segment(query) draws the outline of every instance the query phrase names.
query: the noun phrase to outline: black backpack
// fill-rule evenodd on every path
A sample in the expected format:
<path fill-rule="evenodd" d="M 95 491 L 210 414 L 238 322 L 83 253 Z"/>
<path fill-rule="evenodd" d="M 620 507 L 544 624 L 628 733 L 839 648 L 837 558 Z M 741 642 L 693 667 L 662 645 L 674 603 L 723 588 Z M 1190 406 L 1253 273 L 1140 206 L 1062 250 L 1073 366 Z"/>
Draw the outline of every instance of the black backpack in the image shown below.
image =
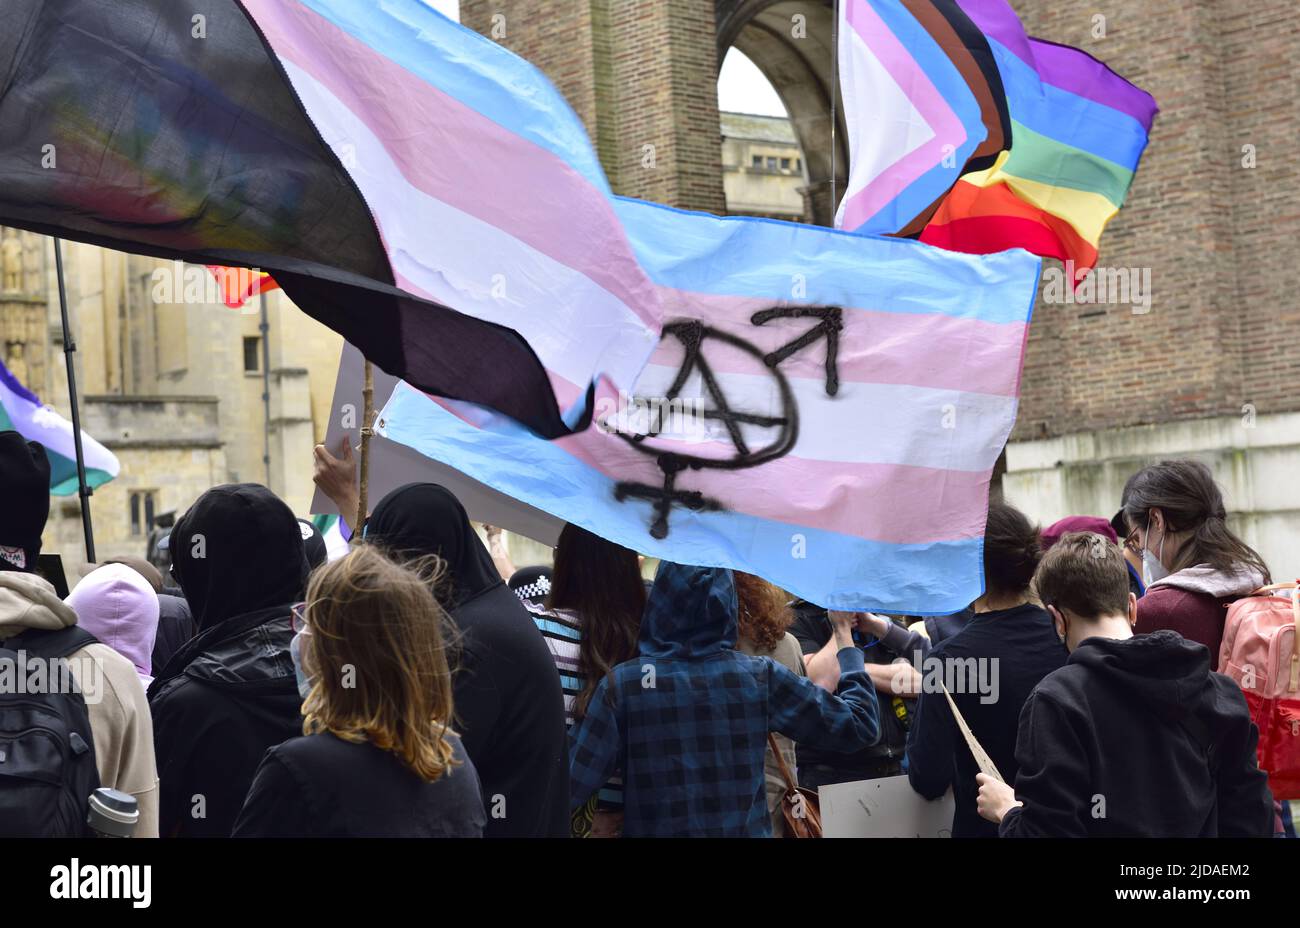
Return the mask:
<path fill-rule="evenodd" d="M 87 704 L 64 658 L 98 639 L 76 625 L 55 631 L 29 630 L 0 644 L 0 770 L 0 837 L 77 837 L 86 835 L 89 797 L 100 785 Z M 47 692 L 20 693 L 19 676 L 28 677 L 17 652 L 24 651 L 27 665 L 42 660 L 56 675 L 45 674 Z M 71 684 L 65 689 L 56 685 L 60 680 Z"/>

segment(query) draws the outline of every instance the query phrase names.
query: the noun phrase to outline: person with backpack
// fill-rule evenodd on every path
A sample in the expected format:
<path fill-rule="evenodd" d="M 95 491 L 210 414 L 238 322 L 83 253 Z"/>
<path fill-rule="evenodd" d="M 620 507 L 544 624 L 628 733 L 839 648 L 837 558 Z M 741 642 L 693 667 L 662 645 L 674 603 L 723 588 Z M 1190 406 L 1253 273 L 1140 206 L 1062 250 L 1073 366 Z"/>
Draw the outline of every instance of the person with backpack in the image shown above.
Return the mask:
<path fill-rule="evenodd" d="M 912 788 L 927 799 L 936 799 L 952 787 L 955 803 L 952 837 L 997 837 L 997 827 L 981 818 L 976 807 L 978 767 L 950 707 L 943 683 L 966 723 L 1004 777 L 1014 778 L 1016 771 L 1015 749 L 1016 721 L 1030 692 L 1046 675 L 1064 665 L 1068 654 L 1052 626 L 1050 615 L 1034 602 L 1030 585 L 1041 556 L 1039 532 L 1022 512 L 997 500 L 990 504 L 983 546 L 985 592 L 974 604 L 975 615 L 958 633 L 932 648 L 925 660 L 921 694 L 907 740 L 907 772 Z"/>
<path fill-rule="evenodd" d="M 763 772 L 769 732 L 780 732 L 794 741 L 848 754 L 879 738 L 879 712 L 860 650 L 852 646 L 848 620 L 837 621 L 835 632 L 842 675 L 835 695 L 767 657 L 753 657 L 736 650 L 738 600 L 730 570 L 685 566 L 661 561 L 640 630 L 637 657 L 616 666 L 596 687 L 586 715 L 574 733 L 570 753 L 572 807 L 578 808 L 623 764 L 625 837 L 768 837 L 772 831 Z"/>
<path fill-rule="evenodd" d="M 452 682 L 442 633 L 451 622 L 430 593 L 430 577 L 395 564 L 371 545 L 364 545 L 313 572 L 305 602 L 295 607 L 297 688 L 304 699 L 303 735 L 266 751 L 233 831 L 233 837 L 481 837 L 486 817 L 477 774 L 453 728 Z M 418 566 L 436 572 L 440 562 Z"/>
<path fill-rule="evenodd" d="M 1211 669 L 1217 671 L 1227 606 L 1272 581 L 1263 559 L 1227 527 L 1223 496 L 1208 466 L 1196 460 L 1172 460 L 1146 467 L 1131 478 L 1125 488 L 1124 512 L 1129 531 L 1125 546 L 1141 555 L 1146 593 L 1139 599 L 1136 630 L 1140 634 L 1169 629 L 1208 648 Z"/>
<path fill-rule="evenodd" d="M 292 639 L 291 606 L 301 599 L 308 568 L 300 525 L 287 505 L 261 484 L 222 485 L 206 491 L 177 522 L 169 540 L 172 568 L 198 623 L 198 634 L 179 649 L 163 668 L 154 667 L 155 678 L 148 691 L 154 722 L 161 785 L 160 823 L 163 836 L 227 837 L 243 804 L 256 769 L 267 749 L 301 733 L 300 698 L 289 648 Z"/>
<path fill-rule="evenodd" d="M 1139 600 L 1130 592 L 1125 562 L 1118 548 L 1095 533 L 1067 533 L 1044 558 L 1035 579 L 1036 590 L 1071 654 L 1065 666 L 1047 675 L 1031 693 L 1020 713 L 1015 751 L 1017 772 L 1011 785 L 979 773 L 978 811 L 1006 837 L 1266 837 L 1273 833 L 1273 799 L 1255 757 L 1258 732 L 1239 687 L 1226 677 L 1211 671 L 1208 649 L 1167 629 L 1134 636 Z"/>
<path fill-rule="evenodd" d="M 75 610 L 59 599 L 52 584 L 35 572 L 49 510 L 50 465 L 44 447 L 11 430 L 0 435 L 0 661 L 46 661 L 68 669 L 76 687 L 60 685 L 41 693 L 0 693 L 0 738 L 5 739 L 6 768 L 0 780 L 0 835 L 67 837 L 84 836 L 89 796 L 102 785 L 134 796 L 139 810 L 136 837 L 158 836 L 158 785 L 151 720 L 143 686 L 131 661 L 80 628 Z M 31 751 L 22 749 L 38 728 L 50 732 L 61 748 L 56 755 L 44 742 Z"/>

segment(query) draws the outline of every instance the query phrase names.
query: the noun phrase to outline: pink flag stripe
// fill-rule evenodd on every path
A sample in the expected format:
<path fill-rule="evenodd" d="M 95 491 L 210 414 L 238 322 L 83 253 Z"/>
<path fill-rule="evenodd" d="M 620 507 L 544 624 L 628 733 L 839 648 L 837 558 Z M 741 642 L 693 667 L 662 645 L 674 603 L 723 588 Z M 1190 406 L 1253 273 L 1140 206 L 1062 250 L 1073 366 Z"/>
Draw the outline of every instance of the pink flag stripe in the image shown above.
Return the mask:
<path fill-rule="evenodd" d="M 960 120 L 912 56 L 870 5 L 862 0 L 845 0 L 844 19 L 857 37 L 879 60 L 935 134 L 931 140 L 904 156 L 861 189 L 852 193 L 845 201 L 842 228 L 856 228 L 875 215 L 894 198 L 899 189 L 912 183 L 943 160 L 944 145 L 952 145 L 954 150 L 966 141 L 967 136 Z"/>
<path fill-rule="evenodd" d="M 898 464 L 852 463 L 811 460 L 790 455 L 752 469 L 740 472 L 692 471 L 692 488 L 721 501 L 728 509 L 790 525 L 794 531 L 803 526 L 887 543 L 921 544 L 981 537 L 990 478 L 989 471 L 954 471 Z M 573 459 L 575 466 L 584 465 L 616 478 L 659 486 L 663 477 L 652 457 L 634 450 L 622 438 L 594 429 L 551 443 Z M 428 395 L 429 400 L 471 425 L 480 426 L 461 404 Z"/>
<path fill-rule="evenodd" d="M 1027 326 L 1023 323 L 997 323 L 933 313 L 906 313 L 849 307 L 843 309 L 844 326 L 839 336 L 838 369 L 841 382 L 901 384 L 1011 396 L 1017 395 L 1019 364 Z M 817 319 L 778 319 L 756 327 L 749 322 L 755 312 L 775 306 L 772 301 L 754 298 L 691 293 L 664 287 L 661 291 L 665 322 L 677 317 L 706 319 L 716 328 L 743 336 L 764 352 L 774 351 L 816 326 Z M 824 376 L 826 344 L 823 339 L 783 361 L 780 368 L 788 376 L 815 379 Z M 709 347 L 709 364 L 719 372 L 745 372 L 753 369 L 753 358 L 737 349 L 723 343 Z M 666 364 L 682 355 L 679 341 L 665 338 L 652 356 L 650 363 Z"/>
<path fill-rule="evenodd" d="M 649 327 L 658 328 L 655 290 L 634 256 L 607 197 L 559 157 L 504 128 L 367 46 L 307 7 L 268 0 L 247 0 L 247 4 L 276 53 L 315 78 L 376 135 L 411 185 L 464 212 L 496 226 L 557 261 L 579 271 L 620 300 Z M 555 216 L 565 215 L 564 234 L 557 234 Z M 335 50 L 328 59 L 312 51 L 322 47 Z M 427 129 L 419 136 L 408 133 L 411 125 Z"/>

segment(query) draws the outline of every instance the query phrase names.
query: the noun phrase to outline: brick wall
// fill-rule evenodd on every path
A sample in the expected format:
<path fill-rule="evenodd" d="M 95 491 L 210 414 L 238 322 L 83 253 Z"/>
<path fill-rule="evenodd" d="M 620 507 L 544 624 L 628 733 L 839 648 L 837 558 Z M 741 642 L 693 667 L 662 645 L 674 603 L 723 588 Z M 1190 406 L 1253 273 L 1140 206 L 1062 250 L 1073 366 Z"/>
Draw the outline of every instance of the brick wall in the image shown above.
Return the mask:
<path fill-rule="evenodd" d="M 1240 413 L 1249 402 L 1262 414 L 1300 409 L 1300 309 L 1288 283 L 1288 270 L 1300 264 L 1300 211 L 1295 204 L 1299 163 L 1293 144 L 1300 121 L 1291 76 L 1300 64 L 1300 32 L 1289 0 L 1234 4 L 1210 0 L 1012 0 L 1031 34 L 1085 49 L 1155 96 L 1162 110 L 1128 202 L 1102 238 L 1101 266 L 1152 268 L 1152 311 L 1137 316 L 1126 306 L 1038 305 L 1029 341 L 1021 414 L 1014 438 L 1030 439 L 1097 429 Z M 1242 168 L 1242 145 L 1257 145 L 1258 168 Z M 1106 16 L 1104 39 L 1092 36 L 1096 14 Z"/>
<path fill-rule="evenodd" d="M 725 211 L 720 154 L 721 141 L 716 101 L 716 62 L 713 4 L 699 0 L 655 0 L 654 4 L 633 0 L 461 0 L 461 22 L 485 35 L 492 36 L 494 21 L 506 31 L 500 42 L 540 67 L 568 99 L 593 138 L 615 192 L 681 207 L 719 212 Z"/>

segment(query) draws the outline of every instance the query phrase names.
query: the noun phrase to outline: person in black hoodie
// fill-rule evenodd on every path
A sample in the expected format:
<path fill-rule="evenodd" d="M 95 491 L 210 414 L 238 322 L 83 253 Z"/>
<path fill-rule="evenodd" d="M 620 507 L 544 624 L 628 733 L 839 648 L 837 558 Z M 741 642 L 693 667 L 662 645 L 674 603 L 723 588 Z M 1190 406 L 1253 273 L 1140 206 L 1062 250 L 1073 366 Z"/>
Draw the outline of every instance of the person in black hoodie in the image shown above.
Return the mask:
<path fill-rule="evenodd" d="M 980 774 L 979 810 L 1006 837 L 1262 837 L 1272 834 L 1274 811 L 1266 776 L 1256 761 L 1257 731 L 1237 683 L 1210 670 L 1208 649 L 1169 630 L 1133 636 L 1137 605 L 1121 550 L 1098 535 L 1082 532 L 1065 535 L 1044 558 L 1034 582 L 1071 654 L 1066 666 L 1046 676 L 1026 701 L 1019 720 L 1014 788 Z"/>
<path fill-rule="evenodd" d="M 267 749 L 301 733 L 300 699 L 290 653 L 292 605 L 301 599 L 308 570 L 302 536 L 292 511 L 265 487 L 253 483 L 219 486 L 204 493 L 177 523 L 170 539 L 173 572 L 193 613 L 199 634 L 181 647 L 157 674 L 148 690 L 161 786 L 160 832 L 161 836 L 228 837 L 262 756 Z"/>
<path fill-rule="evenodd" d="M 1041 555 L 1038 531 L 1022 513 L 1003 502 L 992 502 L 989 509 L 984 545 L 985 592 L 974 604 L 975 614 L 958 633 L 932 647 L 922 666 L 922 690 L 908 737 L 906 758 L 909 781 L 915 791 L 933 800 L 953 788 L 955 807 L 952 837 L 997 837 L 997 827 L 981 818 L 976 809 L 976 761 L 963 740 L 940 683 L 946 684 L 960 712 L 1003 776 L 1015 778 L 1015 725 L 1025 700 L 1041 679 L 1064 664 L 1068 655 L 1052 626 L 1049 613 L 1031 601 L 1030 585 Z"/>
<path fill-rule="evenodd" d="M 447 563 L 447 581 L 433 591 L 462 636 L 458 668 L 453 680 L 456 729 L 480 777 L 488 817 L 484 837 L 561 837 L 570 834 L 568 749 L 562 689 L 551 654 L 528 612 L 503 580 L 459 501 L 446 488 L 430 483 L 404 485 L 384 496 L 365 525 L 365 538 L 401 559 L 436 554 Z"/>

